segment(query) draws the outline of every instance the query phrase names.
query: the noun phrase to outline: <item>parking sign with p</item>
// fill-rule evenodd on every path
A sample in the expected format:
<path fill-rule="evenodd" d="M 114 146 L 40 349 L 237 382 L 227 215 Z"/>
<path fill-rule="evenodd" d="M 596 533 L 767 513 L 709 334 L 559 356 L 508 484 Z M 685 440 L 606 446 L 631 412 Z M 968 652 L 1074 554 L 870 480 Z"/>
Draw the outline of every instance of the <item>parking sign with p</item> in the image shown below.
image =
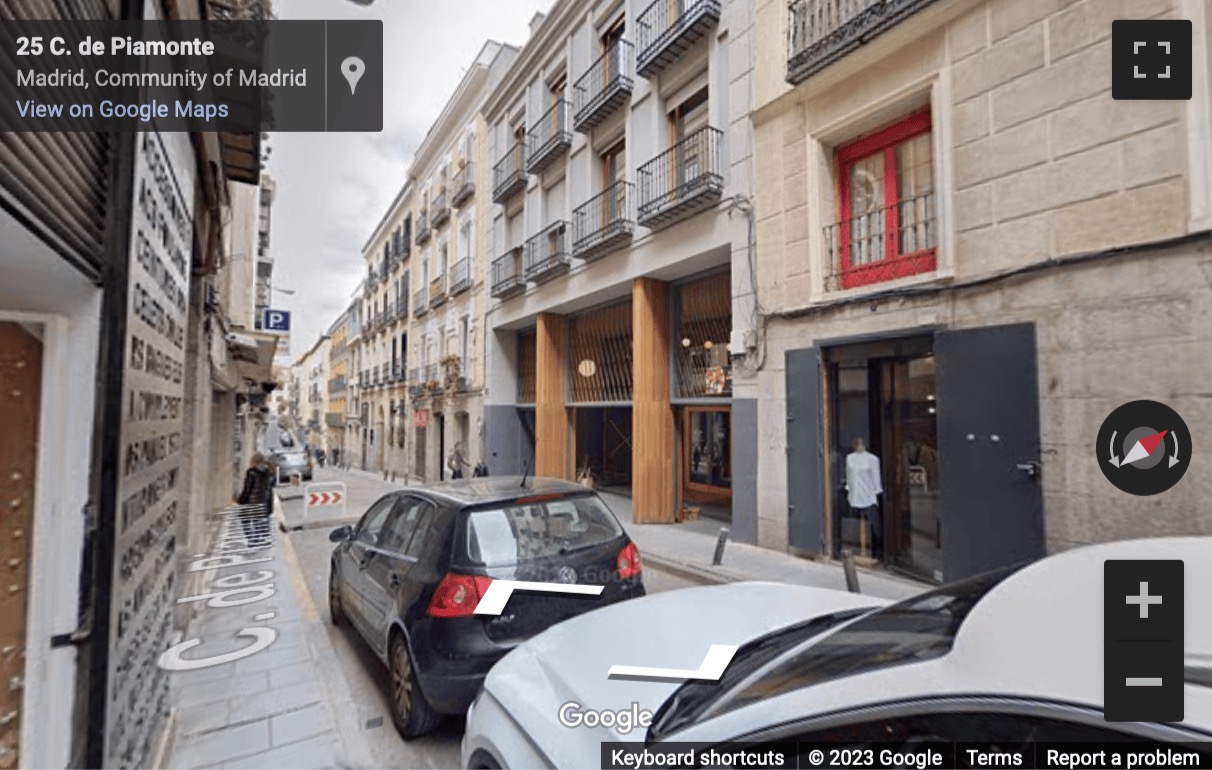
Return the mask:
<path fill-rule="evenodd" d="M 290 332 L 290 311 L 268 309 L 264 311 L 263 328 L 265 331 L 276 332 Z"/>

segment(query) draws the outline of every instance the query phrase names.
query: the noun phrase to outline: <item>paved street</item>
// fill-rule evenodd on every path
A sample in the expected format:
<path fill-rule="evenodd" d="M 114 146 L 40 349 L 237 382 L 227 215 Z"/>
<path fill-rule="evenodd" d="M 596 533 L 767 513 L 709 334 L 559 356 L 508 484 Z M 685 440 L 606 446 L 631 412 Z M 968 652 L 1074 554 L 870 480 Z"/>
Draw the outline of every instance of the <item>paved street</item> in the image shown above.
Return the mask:
<path fill-rule="evenodd" d="M 335 712 L 344 729 L 363 731 L 376 767 L 437 768 L 458 766 L 463 720 L 459 718 L 446 719 L 435 733 L 407 743 L 400 739 L 391 724 L 387 702 L 387 679 L 382 666 L 350 627 L 334 627 L 328 622 L 327 593 L 329 559 L 333 546 L 328 537 L 332 527 L 324 526 L 289 532 L 286 536 L 297 558 L 310 598 L 326 631 L 336 658 L 334 669 L 347 684 L 350 700 Z M 382 481 L 367 474 L 317 468 L 315 482 L 341 481 L 346 484 L 348 492 L 347 521 L 356 521 L 364 510 L 382 494 L 401 485 Z M 696 583 L 649 566 L 645 567 L 645 583 L 649 593 L 689 587 Z M 300 488 L 279 487 L 284 517 L 288 523 L 301 520 L 303 484 Z M 328 513 L 316 516 L 312 521 L 331 520 L 335 527 L 340 520 L 333 509 L 321 508 Z"/>

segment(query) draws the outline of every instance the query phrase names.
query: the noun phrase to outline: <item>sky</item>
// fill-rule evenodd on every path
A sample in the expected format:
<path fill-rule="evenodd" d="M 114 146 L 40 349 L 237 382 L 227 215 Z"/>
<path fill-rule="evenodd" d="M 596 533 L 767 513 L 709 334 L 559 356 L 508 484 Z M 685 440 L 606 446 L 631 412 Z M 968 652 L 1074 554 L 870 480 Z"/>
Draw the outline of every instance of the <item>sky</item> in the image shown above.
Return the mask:
<path fill-rule="evenodd" d="M 487 39 L 518 45 L 526 43 L 532 16 L 551 7 L 551 0 L 379 0 L 367 7 L 344 0 L 274 0 L 274 10 L 279 19 L 382 19 L 386 67 L 384 95 L 384 130 L 379 133 L 274 133 L 269 140 L 270 154 L 266 170 L 277 180 L 277 193 L 272 211 L 271 248 L 275 263 L 272 284 L 276 289 L 293 290 L 295 294 L 273 292 L 272 307 L 292 312 L 291 360 L 302 356 L 349 305 L 364 271 L 361 249 L 403 185 L 411 158 Z"/>

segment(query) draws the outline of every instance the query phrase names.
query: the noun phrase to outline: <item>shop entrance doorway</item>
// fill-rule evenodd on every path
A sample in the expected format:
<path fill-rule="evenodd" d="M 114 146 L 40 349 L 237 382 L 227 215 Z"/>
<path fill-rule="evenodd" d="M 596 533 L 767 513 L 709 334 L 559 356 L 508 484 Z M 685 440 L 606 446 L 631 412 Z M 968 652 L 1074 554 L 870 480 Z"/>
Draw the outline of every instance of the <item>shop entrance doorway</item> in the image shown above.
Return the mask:
<path fill-rule="evenodd" d="M 930 336 L 880 342 L 829 349 L 828 354 L 832 423 L 830 434 L 833 542 L 835 555 L 848 548 L 934 582 L 943 580 L 942 539 L 939 510 L 939 465 L 935 360 Z M 852 503 L 847 476 L 847 459 L 854 450 L 856 438 L 878 459 L 883 492 L 878 497 L 878 516 L 859 517 Z"/>
<path fill-rule="evenodd" d="M 625 406 L 579 407 L 575 408 L 575 450 L 577 476 L 581 477 L 587 469 L 599 488 L 617 491 L 629 492 L 632 484 L 632 409 L 630 405 Z"/>
<path fill-rule="evenodd" d="M 691 514 L 727 522 L 732 521 L 731 406 L 688 406 L 681 409 L 681 492 L 684 515 Z"/>

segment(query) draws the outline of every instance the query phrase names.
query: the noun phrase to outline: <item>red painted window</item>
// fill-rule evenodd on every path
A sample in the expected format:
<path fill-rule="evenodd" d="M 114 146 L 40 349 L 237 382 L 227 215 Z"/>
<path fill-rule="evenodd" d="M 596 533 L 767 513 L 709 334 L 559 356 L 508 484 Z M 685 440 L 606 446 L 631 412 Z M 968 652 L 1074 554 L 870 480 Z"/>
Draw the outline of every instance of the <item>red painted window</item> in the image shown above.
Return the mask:
<path fill-rule="evenodd" d="M 936 270 L 937 225 L 931 135 L 930 110 L 923 110 L 838 149 L 838 194 L 840 221 L 829 229 L 829 242 L 842 288 L 853 288 Z"/>

